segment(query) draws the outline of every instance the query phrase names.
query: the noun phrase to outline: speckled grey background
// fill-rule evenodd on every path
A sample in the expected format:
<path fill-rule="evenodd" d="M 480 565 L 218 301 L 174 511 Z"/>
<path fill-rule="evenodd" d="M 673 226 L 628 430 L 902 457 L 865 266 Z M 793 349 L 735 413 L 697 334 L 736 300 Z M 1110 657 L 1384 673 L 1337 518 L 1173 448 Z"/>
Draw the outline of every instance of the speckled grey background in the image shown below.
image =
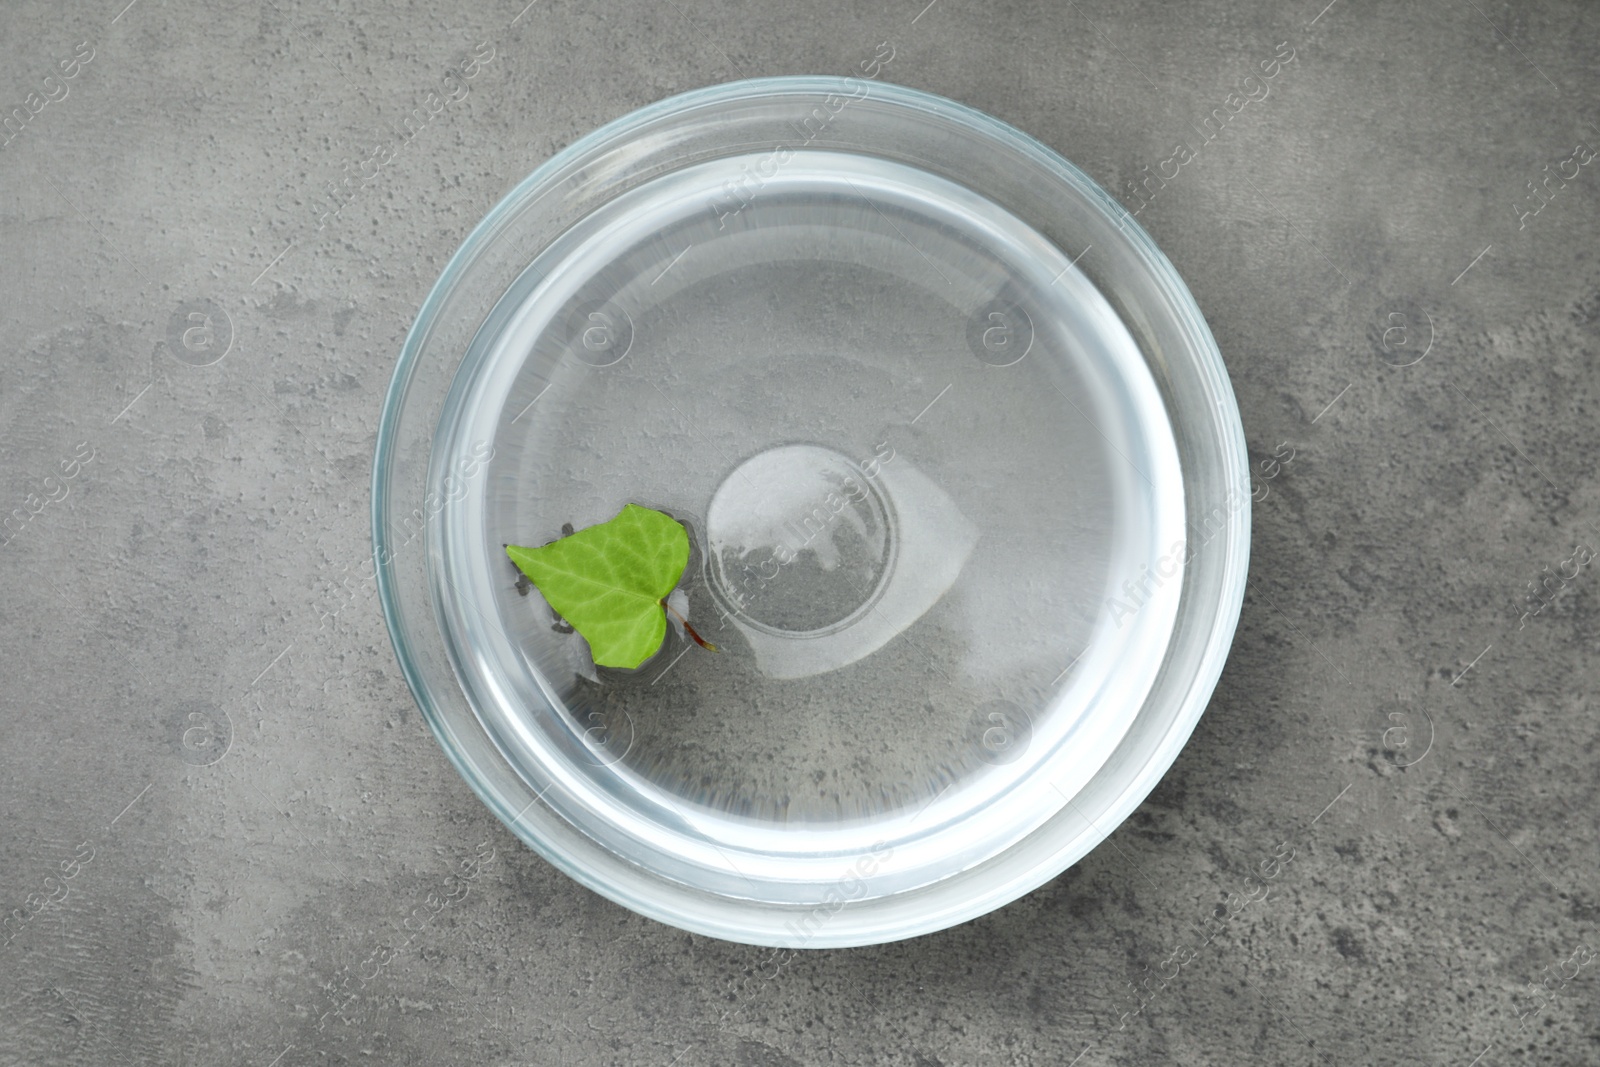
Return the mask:
<path fill-rule="evenodd" d="M 1577 546 L 1599 546 L 1600 161 L 1580 165 L 1574 146 L 1600 147 L 1600 7 L 1491 0 L 970 3 L 736 5 L 708 0 L 430 4 L 26 1 L 0 11 L 0 370 L 0 769 L 0 1063 L 278 1065 L 359 1063 L 590 1064 L 1586 1064 L 1600 1062 L 1597 728 L 1590 690 L 1600 655 L 1600 578 Z M 1138 208 L 1131 184 L 1227 116 L 1222 128 L 1139 214 L 1189 281 L 1233 373 L 1259 486 L 1250 587 L 1234 650 L 1213 703 L 1174 770 L 1126 826 L 1076 868 L 1006 909 L 951 931 L 881 948 L 811 953 L 772 975 L 761 951 L 688 935 L 636 917 L 573 884 L 511 838 L 456 776 L 414 709 L 367 582 L 369 471 L 378 407 L 405 329 L 448 254 L 512 183 L 585 130 L 673 92 L 748 75 L 850 71 L 883 40 L 895 50 L 884 77 L 966 101 L 1031 131 Z M 375 167 L 371 135 L 442 86 L 466 87 L 407 146 Z M 1227 98 L 1283 44 L 1295 57 L 1234 115 Z M 483 41 L 494 49 L 468 82 L 445 77 Z M 188 312 L 210 307 L 219 328 L 184 338 Z M 1247 877 L 1276 871 L 1265 900 Z"/>

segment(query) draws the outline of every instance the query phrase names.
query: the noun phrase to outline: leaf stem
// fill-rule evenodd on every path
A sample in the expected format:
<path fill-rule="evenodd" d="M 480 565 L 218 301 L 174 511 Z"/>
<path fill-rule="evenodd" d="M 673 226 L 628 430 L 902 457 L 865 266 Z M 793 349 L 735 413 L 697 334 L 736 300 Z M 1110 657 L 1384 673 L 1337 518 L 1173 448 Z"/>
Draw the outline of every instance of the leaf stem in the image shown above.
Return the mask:
<path fill-rule="evenodd" d="M 712 652 L 720 652 L 718 646 L 702 638 L 688 622 L 686 618 L 663 599 L 661 605 L 678 620 L 688 634 L 696 643 Z"/>

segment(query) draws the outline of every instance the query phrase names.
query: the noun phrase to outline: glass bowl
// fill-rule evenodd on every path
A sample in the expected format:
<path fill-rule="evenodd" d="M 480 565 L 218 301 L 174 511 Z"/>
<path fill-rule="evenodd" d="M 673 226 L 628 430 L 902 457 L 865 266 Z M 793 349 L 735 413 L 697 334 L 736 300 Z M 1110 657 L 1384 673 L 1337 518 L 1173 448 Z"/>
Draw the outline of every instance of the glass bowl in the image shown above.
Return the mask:
<path fill-rule="evenodd" d="M 407 337 L 382 414 L 374 472 L 374 540 L 380 598 L 401 665 L 430 726 L 465 779 L 518 836 L 582 884 L 646 916 L 721 939 L 791 948 L 877 944 L 975 918 L 1042 884 L 1087 853 L 1141 801 L 1175 758 L 1210 697 L 1238 620 L 1248 557 L 1249 497 L 1245 443 L 1225 368 L 1202 316 L 1172 266 L 1123 208 L 1071 164 L 1021 132 L 949 100 L 868 79 L 804 77 L 751 80 L 687 93 L 637 111 L 587 136 L 538 168 L 487 215 L 448 264 Z M 634 671 L 595 667 L 585 645 L 513 568 L 502 545 L 537 545 L 611 517 L 630 501 L 669 512 L 690 530 L 691 560 L 673 604 L 720 652 L 700 650 L 675 626 L 658 654 Z"/>

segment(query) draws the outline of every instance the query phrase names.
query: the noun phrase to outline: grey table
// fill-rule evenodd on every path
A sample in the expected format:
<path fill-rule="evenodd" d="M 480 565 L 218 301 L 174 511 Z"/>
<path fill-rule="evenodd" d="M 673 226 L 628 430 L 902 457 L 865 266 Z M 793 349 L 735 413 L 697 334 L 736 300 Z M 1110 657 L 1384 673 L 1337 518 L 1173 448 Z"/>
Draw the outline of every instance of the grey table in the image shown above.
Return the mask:
<path fill-rule="evenodd" d="M 1579 1064 L 1599 1061 L 1596 723 L 1600 453 L 1600 221 L 1600 9 L 1591 4 L 1357 0 L 898 4 L 524 1 L 428 5 L 24 0 L 0 13 L 0 515 L 0 820 L 0 1063 L 302 1065 L 347 1063 L 806 1064 Z M 377 413 L 404 332 L 445 260 L 488 208 L 535 165 L 588 129 L 676 91 L 751 75 L 851 72 L 883 43 L 894 53 L 881 75 L 985 109 L 1050 143 L 1123 199 L 1185 274 L 1219 341 L 1240 399 L 1258 491 L 1249 593 L 1227 672 L 1188 749 L 1138 813 L 1080 865 L 1006 909 L 948 932 L 875 949 L 810 953 L 772 974 L 759 950 L 693 936 L 638 918 L 570 882 L 502 829 L 445 761 L 400 678 L 367 574 L 369 475 Z M 392 155 L 371 150 L 417 108 L 427 117 Z"/>

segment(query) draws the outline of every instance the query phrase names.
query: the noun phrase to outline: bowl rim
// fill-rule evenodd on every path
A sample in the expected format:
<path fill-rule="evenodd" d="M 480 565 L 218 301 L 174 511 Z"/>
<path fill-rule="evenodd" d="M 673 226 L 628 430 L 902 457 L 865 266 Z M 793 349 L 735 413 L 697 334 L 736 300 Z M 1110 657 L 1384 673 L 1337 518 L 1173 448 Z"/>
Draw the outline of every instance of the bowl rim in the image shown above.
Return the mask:
<path fill-rule="evenodd" d="M 494 204 L 453 253 L 421 304 L 405 338 L 382 404 L 374 452 L 371 513 L 375 583 L 391 643 L 414 700 L 456 771 L 507 828 L 560 871 L 591 890 L 642 915 L 684 930 L 731 941 L 766 946 L 788 945 L 775 923 L 759 928 L 708 919 L 706 911 L 673 907 L 674 894 L 638 893 L 604 876 L 600 868 L 530 830 L 495 790 L 458 746 L 412 651 L 395 591 L 394 546 L 386 522 L 400 411 L 441 309 L 482 250 L 547 181 L 598 147 L 619 141 L 665 116 L 708 106 L 766 97 L 850 93 L 852 83 L 869 83 L 871 97 L 947 119 L 1003 142 L 1060 175 L 1118 227 L 1175 314 L 1202 382 L 1216 398 L 1220 461 L 1225 484 L 1247 486 L 1241 503 L 1226 514 L 1219 597 L 1205 642 L 1184 689 L 1170 697 L 1180 706 L 1176 717 L 1108 805 L 1093 818 L 1078 812 L 1090 828 L 1034 859 L 1022 872 L 961 898 L 864 932 L 854 924 L 833 924 L 805 940 L 803 948 L 832 948 L 880 944 L 934 932 L 977 918 L 1040 887 L 1086 856 L 1123 822 L 1165 776 L 1197 726 L 1220 677 L 1241 614 L 1248 573 L 1251 521 L 1247 449 L 1238 405 L 1221 353 L 1194 297 L 1172 263 L 1131 213 L 1085 172 L 1038 139 L 998 118 L 943 96 L 882 80 L 826 75 L 795 75 L 742 79 L 683 92 L 635 109 L 589 132 L 539 164 Z M 1102 766 L 1085 790 L 1107 772 Z"/>

